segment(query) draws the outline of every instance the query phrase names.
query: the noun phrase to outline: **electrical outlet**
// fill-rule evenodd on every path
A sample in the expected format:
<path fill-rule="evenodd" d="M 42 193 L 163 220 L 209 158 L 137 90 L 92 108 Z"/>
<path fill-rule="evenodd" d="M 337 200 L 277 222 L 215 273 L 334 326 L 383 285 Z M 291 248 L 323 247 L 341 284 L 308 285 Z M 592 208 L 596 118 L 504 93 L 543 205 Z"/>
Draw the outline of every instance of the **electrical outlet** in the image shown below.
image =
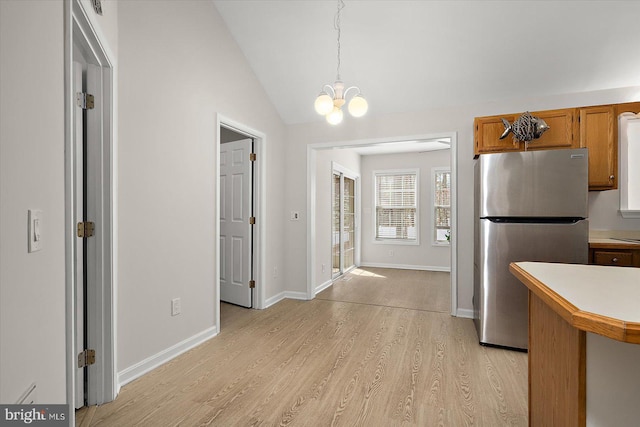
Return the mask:
<path fill-rule="evenodd" d="M 389 250 L 389 256 L 392 257 L 394 256 L 394 252 L 393 250 Z"/>
<path fill-rule="evenodd" d="M 171 315 L 174 316 L 181 314 L 181 302 L 180 298 L 173 298 L 171 302 Z"/>
<path fill-rule="evenodd" d="M 278 268 L 274 266 L 273 269 L 273 278 L 277 278 L 278 276 Z"/>
<path fill-rule="evenodd" d="M 322 267 L 322 273 L 324 273 L 326 268 L 326 266 L 323 262 Z"/>
<path fill-rule="evenodd" d="M 300 213 L 297 211 L 291 211 L 290 219 L 293 221 L 295 221 L 299 220 L 300 216 Z"/>

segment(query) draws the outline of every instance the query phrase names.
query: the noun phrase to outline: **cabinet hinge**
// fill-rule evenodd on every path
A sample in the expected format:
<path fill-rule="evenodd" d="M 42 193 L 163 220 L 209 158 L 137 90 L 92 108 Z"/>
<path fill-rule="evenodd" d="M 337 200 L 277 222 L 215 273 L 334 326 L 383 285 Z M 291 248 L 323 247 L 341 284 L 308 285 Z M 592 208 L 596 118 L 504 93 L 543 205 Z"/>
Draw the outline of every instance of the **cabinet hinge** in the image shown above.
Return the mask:
<path fill-rule="evenodd" d="M 81 238 L 86 238 L 90 237 L 94 235 L 94 231 L 95 225 L 93 222 L 79 222 L 77 225 L 77 236 Z"/>
<path fill-rule="evenodd" d="M 83 367 L 95 364 L 95 350 L 91 349 L 87 349 L 78 354 L 78 368 L 83 368 Z"/>
<path fill-rule="evenodd" d="M 249 283 L 249 288 L 254 289 L 255 287 L 255 280 L 250 280 Z"/>
<path fill-rule="evenodd" d="M 251 225 L 255 225 L 255 220 L 256 220 L 254 216 L 253 216 L 249 218 L 249 224 Z"/>
<path fill-rule="evenodd" d="M 78 92 L 76 95 L 77 105 L 84 110 L 91 109 L 95 108 L 94 107 L 94 96 L 90 94 L 82 92 Z"/>
<path fill-rule="evenodd" d="M 255 162 L 257 158 L 256 153 L 250 153 L 250 161 L 254 162 L 254 160 Z"/>

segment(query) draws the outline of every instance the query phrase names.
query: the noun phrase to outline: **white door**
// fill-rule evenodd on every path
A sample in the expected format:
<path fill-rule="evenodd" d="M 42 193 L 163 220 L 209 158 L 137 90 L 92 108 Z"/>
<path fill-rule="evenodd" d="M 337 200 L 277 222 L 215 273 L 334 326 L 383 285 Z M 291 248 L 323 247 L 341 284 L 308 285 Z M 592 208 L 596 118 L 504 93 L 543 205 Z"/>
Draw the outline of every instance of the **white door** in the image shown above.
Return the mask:
<path fill-rule="evenodd" d="M 253 179 L 251 155 L 253 143 L 251 139 L 220 144 L 220 273 L 220 300 L 246 307 L 252 307 L 252 288 L 249 284 L 252 279 L 253 228 L 249 221 L 252 216 Z"/>

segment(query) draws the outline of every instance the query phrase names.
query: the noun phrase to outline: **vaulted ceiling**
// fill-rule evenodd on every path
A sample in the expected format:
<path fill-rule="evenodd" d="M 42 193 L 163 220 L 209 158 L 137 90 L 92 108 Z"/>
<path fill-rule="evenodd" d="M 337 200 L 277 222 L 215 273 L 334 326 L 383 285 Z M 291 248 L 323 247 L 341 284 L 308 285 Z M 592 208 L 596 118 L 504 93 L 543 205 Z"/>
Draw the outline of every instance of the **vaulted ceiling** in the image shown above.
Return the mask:
<path fill-rule="evenodd" d="M 379 115 L 516 98 L 542 96 L 634 86 L 640 86 L 640 1 L 364 1 L 346 0 L 341 19 L 341 76 L 346 86 L 358 85 L 369 102 L 369 115 Z M 335 81 L 337 62 L 337 31 L 333 28 L 337 1 L 214 0 L 214 3 L 284 122 L 290 124 L 325 120 L 313 110 L 313 102 L 324 84 Z"/>

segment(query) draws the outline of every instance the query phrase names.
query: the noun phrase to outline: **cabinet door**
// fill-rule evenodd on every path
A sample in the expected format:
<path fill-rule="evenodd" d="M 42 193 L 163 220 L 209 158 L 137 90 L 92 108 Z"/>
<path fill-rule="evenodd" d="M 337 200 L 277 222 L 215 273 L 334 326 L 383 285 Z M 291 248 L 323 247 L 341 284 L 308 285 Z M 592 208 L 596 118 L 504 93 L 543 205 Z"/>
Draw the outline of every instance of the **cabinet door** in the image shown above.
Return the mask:
<path fill-rule="evenodd" d="M 518 117 L 514 115 L 479 117 L 474 119 L 475 143 L 475 154 L 515 151 L 522 151 L 521 143 L 513 141 L 512 133 L 503 139 L 499 139 L 505 129 L 501 119 L 504 118 L 511 123 Z"/>
<path fill-rule="evenodd" d="M 579 108 L 579 121 L 580 147 L 585 147 L 589 149 L 589 190 L 605 190 L 617 188 L 617 143 L 615 135 L 615 128 L 616 118 L 613 106 L 596 106 L 596 107 Z"/>
<path fill-rule="evenodd" d="M 578 138 L 574 136 L 577 132 L 576 109 L 562 109 L 560 110 L 554 110 L 535 112 L 531 112 L 532 116 L 542 119 L 546 122 L 549 128 L 539 139 L 532 140 L 528 145 L 527 150 L 558 149 L 579 148 L 579 143 Z"/>

